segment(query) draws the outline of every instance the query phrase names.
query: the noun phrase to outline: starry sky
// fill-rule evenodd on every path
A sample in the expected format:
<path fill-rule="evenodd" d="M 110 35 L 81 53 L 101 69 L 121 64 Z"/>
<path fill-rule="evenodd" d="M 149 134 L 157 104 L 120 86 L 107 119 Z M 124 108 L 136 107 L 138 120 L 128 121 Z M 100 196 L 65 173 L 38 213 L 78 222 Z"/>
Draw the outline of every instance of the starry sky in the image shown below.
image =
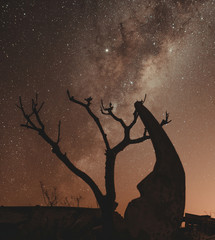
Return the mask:
<path fill-rule="evenodd" d="M 68 100 L 66 89 L 79 100 L 92 96 L 93 100 L 91 108 L 100 119 L 112 146 L 123 138 L 123 130 L 119 124 L 109 117 L 100 114 L 100 102 L 102 98 L 106 105 L 112 102 L 115 114 L 128 122 L 132 120 L 134 109 L 134 102 L 143 98 L 147 94 L 146 105 L 159 121 L 163 118 L 166 110 L 170 113 L 171 123 L 164 127 L 179 154 L 186 173 L 186 212 L 198 214 L 210 214 L 215 217 L 215 194 L 214 190 L 215 180 L 215 80 L 215 0 L 209 0 L 160 0 L 69 0 L 54 1 L 31 0 L 9 1 L 5 0 L 0 2 L 0 73 L 1 77 L 0 84 L 1 97 L 0 104 L 0 205 L 30 205 L 43 204 L 40 181 L 49 189 L 56 185 L 60 198 L 83 195 L 80 206 L 95 207 L 96 202 L 89 187 L 68 170 L 52 153 L 49 146 L 34 132 L 20 127 L 24 120 L 21 112 L 17 109 L 18 97 L 22 96 L 24 107 L 30 112 L 32 99 L 38 92 L 40 101 L 46 101 L 40 113 L 48 133 L 53 139 L 57 139 L 58 120 L 62 122 L 60 146 L 76 166 L 88 173 L 104 192 L 105 146 L 96 125 L 84 109 Z M 116 164 L 116 191 L 119 204 L 118 211 L 122 214 L 129 201 L 139 196 L 136 186 L 153 168 L 155 157 L 150 140 L 140 144 L 129 146 L 118 156 Z M 131 136 L 141 136 L 144 131 L 142 124 L 138 121 Z"/>

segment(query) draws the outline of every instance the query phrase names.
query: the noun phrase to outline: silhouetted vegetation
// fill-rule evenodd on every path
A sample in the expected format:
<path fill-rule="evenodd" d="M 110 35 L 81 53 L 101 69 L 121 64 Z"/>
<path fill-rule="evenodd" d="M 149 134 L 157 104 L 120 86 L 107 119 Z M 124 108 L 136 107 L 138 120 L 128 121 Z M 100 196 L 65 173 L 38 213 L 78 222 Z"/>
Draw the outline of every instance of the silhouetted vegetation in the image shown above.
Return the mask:
<path fill-rule="evenodd" d="M 129 145 L 141 143 L 150 138 L 146 128 L 143 135 L 135 139 L 131 139 L 130 132 L 134 125 L 136 124 L 138 116 L 138 112 L 135 110 L 133 114 L 133 119 L 130 124 L 127 125 L 124 121 L 113 113 L 113 106 L 111 103 L 106 108 L 101 100 L 101 114 L 113 117 L 111 118 L 120 124 L 124 131 L 124 136 L 122 141 L 112 147 L 110 146 L 108 138 L 99 119 L 92 111 L 90 107 L 92 102 L 92 97 L 86 98 L 83 102 L 76 99 L 67 91 L 67 94 L 70 101 L 84 108 L 92 118 L 96 124 L 102 136 L 106 148 L 105 153 L 106 158 L 105 171 L 105 186 L 106 192 L 104 195 L 91 177 L 81 170 L 76 167 L 68 157 L 67 154 L 62 152 L 59 145 L 61 136 L 61 123 L 59 120 L 57 140 L 54 140 L 47 134 L 45 125 L 39 114 L 45 102 L 39 105 L 38 100 L 38 96 L 36 93 L 36 98 L 32 100 L 32 111 L 28 114 L 24 108 L 21 97 L 19 97 L 19 104 L 17 106 L 21 111 L 26 121 L 23 125 L 22 123 L 21 126 L 34 131 L 38 133 L 44 141 L 46 141 L 52 148 L 52 152 L 75 174 L 88 184 L 95 196 L 101 210 L 103 222 L 102 221 L 104 236 L 103 234 L 103 239 L 114 239 L 115 233 L 113 218 L 114 211 L 117 208 L 115 186 L 114 171 L 116 158 L 119 152 L 123 151 Z M 48 199 L 48 194 L 44 191 L 44 195 L 49 204 L 55 204 L 56 200 L 54 195 L 52 200 Z M 161 126 L 168 123 L 168 114 L 166 114 L 166 118 L 161 122 Z"/>
<path fill-rule="evenodd" d="M 57 189 L 58 188 L 54 187 L 50 190 L 45 187 L 42 181 L 40 181 L 40 186 L 42 193 L 43 199 L 46 206 L 52 206 L 50 207 L 57 206 L 59 202 L 59 197 L 57 193 Z"/>

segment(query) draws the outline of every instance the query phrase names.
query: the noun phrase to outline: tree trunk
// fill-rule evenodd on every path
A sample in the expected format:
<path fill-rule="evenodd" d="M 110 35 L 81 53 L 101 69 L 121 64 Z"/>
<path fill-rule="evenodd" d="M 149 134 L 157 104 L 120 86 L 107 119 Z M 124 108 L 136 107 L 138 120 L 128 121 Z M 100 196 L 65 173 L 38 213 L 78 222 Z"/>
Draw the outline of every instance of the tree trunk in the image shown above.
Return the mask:
<path fill-rule="evenodd" d="M 106 195 L 104 199 L 104 204 L 101 208 L 102 213 L 103 229 L 103 239 L 108 240 L 114 240 L 115 238 L 115 233 L 113 217 L 117 204 L 115 202 L 116 195 L 115 190 L 114 175 L 114 171 L 116 155 L 114 153 L 112 149 L 108 149 L 106 152 L 106 160 L 105 177 Z"/>
<path fill-rule="evenodd" d="M 115 232 L 113 218 L 113 214 L 114 212 L 110 204 L 105 204 L 106 206 L 102 209 L 102 218 L 103 232 L 102 236 L 103 235 L 102 239 L 105 240 L 110 240 L 115 239 Z"/>

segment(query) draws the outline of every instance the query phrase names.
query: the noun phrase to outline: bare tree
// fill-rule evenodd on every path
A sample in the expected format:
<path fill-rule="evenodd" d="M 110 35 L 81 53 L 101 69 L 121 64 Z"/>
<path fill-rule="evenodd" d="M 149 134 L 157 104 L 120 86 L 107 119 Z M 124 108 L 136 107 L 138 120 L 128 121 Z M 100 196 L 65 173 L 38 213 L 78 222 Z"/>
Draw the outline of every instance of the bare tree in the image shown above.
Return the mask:
<path fill-rule="evenodd" d="M 70 198 L 66 197 L 60 202 L 65 206 L 69 206 L 69 207 L 73 206 L 80 207 L 80 203 L 82 199 L 83 201 L 83 196 L 79 195 L 77 196 L 70 196 Z"/>
<path fill-rule="evenodd" d="M 69 197 L 65 197 L 62 201 L 62 205 L 69 207 L 73 206 L 72 205 L 71 201 L 69 201 L 71 200 L 67 198 Z"/>
<path fill-rule="evenodd" d="M 45 205 L 53 207 L 54 206 L 60 206 L 58 205 L 71 207 L 73 206 L 80 207 L 80 203 L 82 199 L 83 201 L 83 196 L 80 195 L 76 196 L 71 195 L 69 198 L 68 196 L 64 197 L 60 196 L 60 195 L 56 187 L 47 188 L 41 180 L 40 182 L 40 186 L 44 202 Z"/>
<path fill-rule="evenodd" d="M 76 202 L 76 206 L 79 207 L 80 207 L 80 203 L 83 198 L 81 195 L 79 195 L 75 197 L 74 198 Z"/>
<path fill-rule="evenodd" d="M 61 127 L 61 123 L 59 120 L 58 129 L 58 133 L 56 141 L 51 138 L 47 133 L 43 122 L 40 117 L 39 113 L 44 105 L 44 101 L 41 105 L 38 105 L 38 96 L 36 93 L 36 98 L 32 100 L 32 112 L 29 114 L 27 114 L 23 106 L 21 97 L 19 97 L 19 104 L 17 106 L 21 111 L 27 123 L 21 125 L 21 126 L 34 131 L 38 133 L 52 148 L 52 152 L 75 174 L 88 184 L 92 190 L 94 194 L 99 206 L 101 210 L 102 216 L 103 232 L 104 234 L 103 239 L 114 239 L 114 232 L 113 215 L 116 208 L 118 204 L 115 202 L 116 196 L 115 188 L 114 175 L 115 164 L 116 158 L 119 152 L 123 151 L 128 145 L 140 143 L 150 138 L 147 132 L 147 129 L 145 129 L 143 136 L 135 139 L 131 139 L 130 132 L 133 127 L 137 122 L 138 114 L 135 110 L 133 114 L 133 119 L 129 125 L 128 125 L 120 118 L 116 116 L 113 112 L 113 107 L 111 102 L 108 107 L 104 107 L 102 100 L 101 103 L 101 113 L 110 116 L 121 125 L 124 131 L 124 136 L 122 141 L 112 147 L 110 146 L 109 141 L 107 135 L 104 130 L 99 119 L 92 111 L 90 107 L 92 101 L 92 97 L 86 98 L 84 102 L 78 100 L 71 96 L 67 89 L 67 94 L 70 101 L 81 106 L 81 107 L 85 108 L 88 113 L 92 118 L 96 124 L 102 136 L 105 146 L 105 153 L 106 157 L 105 168 L 105 187 L 107 193 L 103 194 L 97 185 L 90 176 L 81 170 L 76 167 L 67 156 L 67 154 L 62 152 L 59 145 L 60 141 Z M 169 115 L 166 112 L 166 119 L 161 122 L 161 126 L 162 125 L 169 123 L 168 118 Z M 33 116 L 36 120 L 33 121 Z"/>
<path fill-rule="evenodd" d="M 59 197 L 57 193 L 57 189 L 58 188 L 54 187 L 51 189 L 50 190 L 46 188 L 42 181 L 40 181 L 40 186 L 42 193 L 44 202 L 46 205 L 47 206 L 57 206 L 59 202 Z"/>

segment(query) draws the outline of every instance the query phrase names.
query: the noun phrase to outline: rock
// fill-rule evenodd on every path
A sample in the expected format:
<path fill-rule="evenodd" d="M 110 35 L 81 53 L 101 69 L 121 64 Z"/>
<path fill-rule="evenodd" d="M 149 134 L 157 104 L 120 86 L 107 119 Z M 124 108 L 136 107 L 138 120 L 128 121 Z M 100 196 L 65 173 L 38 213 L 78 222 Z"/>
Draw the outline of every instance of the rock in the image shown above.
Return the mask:
<path fill-rule="evenodd" d="M 152 143 L 155 150 L 156 158 L 156 162 L 153 171 L 139 183 L 137 187 L 140 193 L 140 197 L 130 202 L 125 212 L 125 220 L 131 237 L 135 239 L 149 240 L 169 240 L 174 232 L 180 227 L 183 216 L 185 204 L 185 175 L 184 170 L 178 155 L 173 145 L 162 127 L 146 107 L 140 102 L 136 102 L 135 107 L 151 138 Z"/>

